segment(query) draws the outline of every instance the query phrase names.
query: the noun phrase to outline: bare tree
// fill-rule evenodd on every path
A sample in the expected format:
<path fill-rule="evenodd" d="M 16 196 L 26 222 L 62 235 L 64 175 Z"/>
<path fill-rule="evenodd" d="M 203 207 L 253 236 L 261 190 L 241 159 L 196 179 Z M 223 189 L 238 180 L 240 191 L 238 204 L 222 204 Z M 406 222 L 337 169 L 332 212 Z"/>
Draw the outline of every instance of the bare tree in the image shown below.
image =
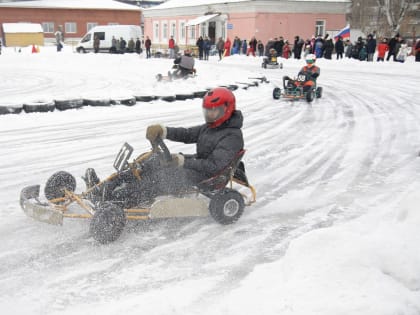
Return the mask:
<path fill-rule="evenodd" d="M 388 32 L 393 33 L 398 33 L 400 29 L 402 21 L 404 20 L 404 18 L 409 11 L 410 5 L 414 3 L 415 0 L 376 0 L 377 3 L 380 10 L 378 11 L 385 16 L 387 24 Z"/>

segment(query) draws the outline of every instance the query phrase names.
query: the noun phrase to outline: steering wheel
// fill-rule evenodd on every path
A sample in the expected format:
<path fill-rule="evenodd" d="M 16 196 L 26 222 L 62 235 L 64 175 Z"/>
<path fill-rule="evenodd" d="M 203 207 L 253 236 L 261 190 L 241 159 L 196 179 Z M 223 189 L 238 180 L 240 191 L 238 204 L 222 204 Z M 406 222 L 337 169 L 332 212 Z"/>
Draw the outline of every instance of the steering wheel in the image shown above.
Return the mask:
<path fill-rule="evenodd" d="M 172 161 L 172 157 L 170 152 L 168 148 L 164 142 L 159 136 L 152 144 L 153 153 L 154 152 L 159 152 L 159 148 L 162 152 L 164 161 L 168 162 Z"/>

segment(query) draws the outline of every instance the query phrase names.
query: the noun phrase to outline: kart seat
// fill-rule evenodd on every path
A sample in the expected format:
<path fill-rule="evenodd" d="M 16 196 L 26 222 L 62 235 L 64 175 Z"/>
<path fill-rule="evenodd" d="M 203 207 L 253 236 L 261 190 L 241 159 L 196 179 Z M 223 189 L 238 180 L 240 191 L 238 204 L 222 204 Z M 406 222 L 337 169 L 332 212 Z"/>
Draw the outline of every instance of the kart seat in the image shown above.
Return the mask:
<path fill-rule="evenodd" d="M 243 184 L 249 188 L 249 184 L 245 172 L 244 164 L 241 160 L 245 153 L 245 149 L 241 149 L 235 156 L 229 164 L 217 174 L 214 176 L 199 183 L 197 186 L 200 190 L 207 191 L 216 191 L 225 188 L 229 181 L 235 179 Z"/>

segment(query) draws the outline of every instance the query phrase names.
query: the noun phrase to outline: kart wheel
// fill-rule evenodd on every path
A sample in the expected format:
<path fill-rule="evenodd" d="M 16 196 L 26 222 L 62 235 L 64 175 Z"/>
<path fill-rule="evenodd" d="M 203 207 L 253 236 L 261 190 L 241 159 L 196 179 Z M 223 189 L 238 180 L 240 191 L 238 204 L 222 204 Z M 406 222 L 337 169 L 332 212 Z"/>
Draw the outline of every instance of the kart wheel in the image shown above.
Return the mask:
<path fill-rule="evenodd" d="M 45 197 L 49 200 L 64 197 L 64 190 L 75 191 L 76 185 L 76 181 L 73 175 L 64 171 L 60 171 L 53 174 L 47 181 L 45 185 L 44 191 Z"/>
<path fill-rule="evenodd" d="M 95 212 L 90 223 L 90 227 L 89 231 L 93 238 L 101 244 L 105 244 L 117 240 L 121 234 L 124 228 L 126 222 L 126 218 L 125 213 L 123 209 L 117 205 L 110 202 L 104 202 L 97 207 Z"/>
<path fill-rule="evenodd" d="M 226 189 L 220 193 L 216 194 L 211 200 L 209 206 L 209 211 L 214 220 L 221 224 L 225 225 L 234 223 L 239 219 L 242 214 L 244 210 L 244 200 L 241 194 L 235 190 L 230 189 Z"/>
<path fill-rule="evenodd" d="M 323 91 L 322 87 L 318 87 L 316 90 L 316 98 L 321 98 L 322 96 L 322 91 Z"/>
<path fill-rule="evenodd" d="M 277 87 L 273 89 L 273 98 L 276 99 L 280 99 L 281 93 L 281 89 Z"/>
<path fill-rule="evenodd" d="M 315 96 L 315 91 L 312 89 L 310 90 L 306 93 L 306 98 L 307 102 L 312 102 Z"/>

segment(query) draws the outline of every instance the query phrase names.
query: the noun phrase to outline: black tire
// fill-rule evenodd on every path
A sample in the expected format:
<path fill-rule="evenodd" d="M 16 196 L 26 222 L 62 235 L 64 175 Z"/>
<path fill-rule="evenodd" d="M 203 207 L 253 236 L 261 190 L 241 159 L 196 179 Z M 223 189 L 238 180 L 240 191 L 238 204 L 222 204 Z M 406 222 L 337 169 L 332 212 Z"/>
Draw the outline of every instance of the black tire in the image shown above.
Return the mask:
<path fill-rule="evenodd" d="M 312 89 L 310 89 L 306 94 L 306 101 L 308 102 L 312 102 L 314 99 L 315 95 L 315 91 Z"/>
<path fill-rule="evenodd" d="M 243 197 L 240 193 L 235 190 L 230 189 L 226 189 L 221 192 L 216 194 L 211 200 L 209 206 L 209 210 L 210 214 L 216 222 L 224 225 L 231 224 L 237 221 L 243 213 L 244 209 L 244 201 Z"/>
<path fill-rule="evenodd" d="M 83 99 L 71 99 L 67 100 L 55 100 L 55 106 L 58 110 L 62 111 L 70 109 L 74 109 L 81 108 L 83 105 Z"/>
<path fill-rule="evenodd" d="M 64 190 L 66 190 L 74 192 L 76 187 L 76 180 L 73 175 L 64 171 L 60 171 L 53 174 L 47 181 L 45 185 L 44 192 L 45 197 L 49 200 L 64 197 Z"/>
<path fill-rule="evenodd" d="M 316 98 L 320 98 L 322 97 L 322 93 L 323 91 L 322 87 L 318 87 L 316 90 Z"/>
<path fill-rule="evenodd" d="M 97 241 L 102 244 L 113 242 L 119 238 L 125 226 L 126 222 L 126 218 L 125 213 L 123 209 L 117 205 L 110 202 L 104 202 L 97 207 L 90 223 L 89 231 L 93 238 Z"/>
<path fill-rule="evenodd" d="M 280 99 L 281 95 L 281 89 L 279 87 L 275 87 L 273 90 L 273 98 L 276 99 Z"/>

